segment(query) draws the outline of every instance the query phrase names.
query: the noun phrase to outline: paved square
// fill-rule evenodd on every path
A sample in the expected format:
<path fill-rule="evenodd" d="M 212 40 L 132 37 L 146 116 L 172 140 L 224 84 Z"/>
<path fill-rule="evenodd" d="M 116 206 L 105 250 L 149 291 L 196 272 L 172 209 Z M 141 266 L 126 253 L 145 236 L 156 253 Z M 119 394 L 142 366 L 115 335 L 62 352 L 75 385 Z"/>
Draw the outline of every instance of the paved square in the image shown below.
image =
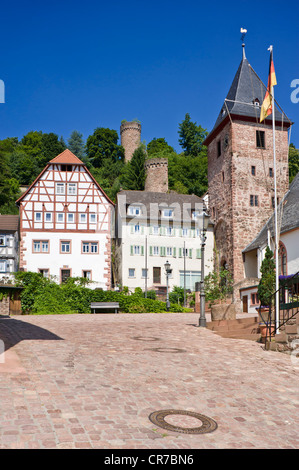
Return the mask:
<path fill-rule="evenodd" d="M 0 317 L 0 338 L 6 343 L 5 362 L 0 362 L 0 448 L 25 449 L 66 448 L 137 449 L 299 448 L 298 412 L 299 408 L 299 364 L 285 354 L 263 350 L 261 345 L 252 341 L 224 339 L 205 329 L 196 327 L 199 314 L 95 314 L 80 315 L 18 316 L 10 318 Z M 154 425 L 148 418 L 152 412 L 169 409 L 190 411 L 204 415 L 215 420 L 218 426 L 214 432 L 206 434 L 186 434 L 165 430 Z M 176 426 L 198 427 L 201 423 L 192 416 L 171 415 L 168 422 Z"/>

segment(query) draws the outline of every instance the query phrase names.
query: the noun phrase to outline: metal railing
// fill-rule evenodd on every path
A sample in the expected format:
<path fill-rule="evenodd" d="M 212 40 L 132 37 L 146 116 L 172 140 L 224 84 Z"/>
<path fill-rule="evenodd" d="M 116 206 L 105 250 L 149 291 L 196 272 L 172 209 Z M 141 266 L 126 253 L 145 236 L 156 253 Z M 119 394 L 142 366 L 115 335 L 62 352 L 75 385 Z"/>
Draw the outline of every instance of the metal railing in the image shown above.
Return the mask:
<path fill-rule="evenodd" d="M 260 305 L 259 313 L 262 320 L 266 326 L 266 334 L 265 341 L 266 343 L 268 338 L 273 338 L 280 328 L 286 324 L 290 320 L 295 317 L 299 310 L 299 271 L 292 276 L 280 276 L 279 280 L 280 284 L 278 291 L 275 291 L 271 296 L 273 300 L 269 306 L 269 311 L 266 313 L 262 312 Z M 278 298 L 279 298 L 278 319 L 276 319 L 276 312 L 277 292 L 279 293 Z"/>

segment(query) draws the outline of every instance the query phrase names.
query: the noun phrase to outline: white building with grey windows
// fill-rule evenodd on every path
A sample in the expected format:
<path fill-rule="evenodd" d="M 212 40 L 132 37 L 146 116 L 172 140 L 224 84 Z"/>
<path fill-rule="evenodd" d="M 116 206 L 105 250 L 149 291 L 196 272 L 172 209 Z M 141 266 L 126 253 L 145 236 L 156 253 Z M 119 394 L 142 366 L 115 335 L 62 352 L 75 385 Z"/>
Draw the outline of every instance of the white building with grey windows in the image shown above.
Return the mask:
<path fill-rule="evenodd" d="M 9 278 L 11 274 L 17 271 L 19 266 L 19 258 L 18 254 L 19 246 L 19 215 L 0 215 L 0 280 L 3 280 L 3 278 Z"/>
<path fill-rule="evenodd" d="M 203 199 L 193 195 L 185 195 L 172 192 L 168 193 L 139 191 L 120 191 L 117 196 L 115 227 L 116 234 L 115 245 L 114 285 L 128 286 L 131 292 L 138 286 L 144 290 L 154 290 L 162 294 L 166 292 L 166 277 L 164 265 L 168 260 L 172 270 L 169 280 L 170 291 L 175 286 L 185 287 L 189 291 L 195 291 L 195 283 L 201 280 L 201 248 L 202 214 L 204 207 Z M 205 253 L 205 276 L 213 270 L 213 228 L 211 224 L 206 232 Z"/>

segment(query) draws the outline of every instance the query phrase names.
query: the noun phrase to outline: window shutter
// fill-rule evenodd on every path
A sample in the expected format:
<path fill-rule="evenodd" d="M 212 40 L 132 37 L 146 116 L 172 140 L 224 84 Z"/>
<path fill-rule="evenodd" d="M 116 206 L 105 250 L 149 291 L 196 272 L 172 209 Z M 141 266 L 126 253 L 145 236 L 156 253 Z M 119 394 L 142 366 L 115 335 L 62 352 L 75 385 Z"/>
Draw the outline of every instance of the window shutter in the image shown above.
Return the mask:
<path fill-rule="evenodd" d="M 192 258 L 192 249 L 189 249 L 189 258 Z"/>
<path fill-rule="evenodd" d="M 141 234 L 144 234 L 144 227 L 142 224 L 141 229 Z"/>
<path fill-rule="evenodd" d="M 144 247 L 142 244 L 141 249 L 141 254 L 143 257 L 144 253 Z"/>
<path fill-rule="evenodd" d="M 149 229 L 149 234 L 152 235 L 153 231 L 152 226 L 150 226 Z"/>
<path fill-rule="evenodd" d="M 130 254 L 133 255 L 133 247 L 131 244 L 130 249 Z"/>
<path fill-rule="evenodd" d="M 131 234 L 135 233 L 134 232 L 134 228 L 132 224 L 131 223 L 130 230 Z"/>
<path fill-rule="evenodd" d="M 149 247 L 149 253 L 151 257 L 153 253 L 152 254 L 153 249 L 152 251 L 152 246 Z"/>
<path fill-rule="evenodd" d="M 201 258 L 201 249 L 197 249 L 196 252 L 196 258 L 199 259 Z"/>
<path fill-rule="evenodd" d="M 179 257 L 182 257 L 182 248 L 179 248 Z"/>
<path fill-rule="evenodd" d="M 173 247 L 173 257 L 176 257 L 176 247 Z"/>

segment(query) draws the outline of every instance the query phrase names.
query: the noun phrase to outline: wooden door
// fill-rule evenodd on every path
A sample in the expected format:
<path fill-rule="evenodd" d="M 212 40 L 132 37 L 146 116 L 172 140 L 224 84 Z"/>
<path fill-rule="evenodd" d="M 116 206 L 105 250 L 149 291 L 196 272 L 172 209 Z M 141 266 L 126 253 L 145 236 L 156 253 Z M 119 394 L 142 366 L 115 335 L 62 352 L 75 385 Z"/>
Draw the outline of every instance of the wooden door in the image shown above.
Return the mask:
<path fill-rule="evenodd" d="M 244 295 L 243 298 L 243 313 L 248 313 L 248 295 Z"/>
<path fill-rule="evenodd" d="M 12 315 L 19 315 L 22 313 L 21 306 L 21 301 L 20 294 L 15 292 L 16 293 L 11 294 L 10 300 L 9 303 L 9 314 Z"/>

